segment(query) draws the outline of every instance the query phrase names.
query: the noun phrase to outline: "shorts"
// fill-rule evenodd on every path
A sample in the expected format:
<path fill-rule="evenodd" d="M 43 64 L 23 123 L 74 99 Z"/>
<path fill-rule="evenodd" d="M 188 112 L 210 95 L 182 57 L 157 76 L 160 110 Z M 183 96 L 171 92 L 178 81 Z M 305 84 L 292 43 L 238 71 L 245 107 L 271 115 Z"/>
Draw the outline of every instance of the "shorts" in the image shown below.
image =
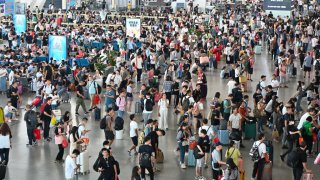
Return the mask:
<path fill-rule="evenodd" d="M 105 129 L 104 133 L 105 131 L 105 139 L 108 140 L 114 140 L 115 136 L 113 133 L 113 131 L 108 131 L 110 130 L 106 131 Z"/>
<path fill-rule="evenodd" d="M 14 113 L 9 112 L 5 114 L 5 117 L 8 118 L 12 118 L 13 114 Z"/>
<path fill-rule="evenodd" d="M 136 147 L 138 144 L 138 137 L 136 136 L 132 137 L 131 138 L 132 142 Z"/>
<path fill-rule="evenodd" d="M 311 71 L 311 67 L 308 67 L 304 66 L 304 71 L 309 72 Z"/>
<path fill-rule="evenodd" d="M 202 167 L 204 162 L 204 158 L 203 157 L 199 159 L 196 159 L 196 167 Z"/>

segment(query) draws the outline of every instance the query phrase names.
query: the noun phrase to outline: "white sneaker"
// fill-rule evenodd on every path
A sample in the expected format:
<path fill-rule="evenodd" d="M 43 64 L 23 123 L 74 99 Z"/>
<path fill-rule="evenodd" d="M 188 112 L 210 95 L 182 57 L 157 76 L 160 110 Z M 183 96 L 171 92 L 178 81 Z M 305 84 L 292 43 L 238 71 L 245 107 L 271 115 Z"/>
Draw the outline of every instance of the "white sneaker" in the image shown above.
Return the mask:
<path fill-rule="evenodd" d="M 183 163 L 182 165 L 181 163 L 181 168 L 184 169 L 186 169 L 186 165 Z"/>

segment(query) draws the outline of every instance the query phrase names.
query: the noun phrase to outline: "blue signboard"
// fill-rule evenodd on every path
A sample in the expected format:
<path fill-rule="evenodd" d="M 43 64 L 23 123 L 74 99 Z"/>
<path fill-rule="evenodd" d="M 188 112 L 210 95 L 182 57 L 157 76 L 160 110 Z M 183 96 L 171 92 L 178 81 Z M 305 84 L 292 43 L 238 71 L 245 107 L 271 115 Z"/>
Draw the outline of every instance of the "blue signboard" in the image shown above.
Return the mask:
<path fill-rule="evenodd" d="M 49 36 L 49 59 L 53 58 L 53 60 L 56 60 L 59 64 L 62 60 L 66 60 L 67 58 L 67 41 L 66 36 Z"/>
<path fill-rule="evenodd" d="M 27 28 L 27 22 L 26 15 L 22 14 L 16 14 L 15 16 L 14 14 L 13 21 L 14 25 L 16 34 L 19 35 L 22 33 L 26 32 Z"/>
<path fill-rule="evenodd" d="M 5 15 L 8 16 L 15 14 L 14 13 L 15 0 L 6 0 L 5 3 Z"/>
<path fill-rule="evenodd" d="M 70 9 L 71 7 L 75 7 L 77 2 L 76 0 L 67 0 L 67 9 Z"/>

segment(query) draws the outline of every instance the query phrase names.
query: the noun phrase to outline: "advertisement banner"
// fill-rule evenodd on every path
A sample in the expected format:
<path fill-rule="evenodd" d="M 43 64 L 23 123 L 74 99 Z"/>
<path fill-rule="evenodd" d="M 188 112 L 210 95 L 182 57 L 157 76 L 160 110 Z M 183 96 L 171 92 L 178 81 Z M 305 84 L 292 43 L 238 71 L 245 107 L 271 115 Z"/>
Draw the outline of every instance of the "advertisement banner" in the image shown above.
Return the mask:
<path fill-rule="evenodd" d="M 67 9 L 70 9 L 72 7 L 76 7 L 77 1 L 78 0 L 67 0 Z"/>
<path fill-rule="evenodd" d="M 0 4 L 0 16 L 4 16 L 5 14 L 5 4 L 3 3 L 4 4 Z"/>
<path fill-rule="evenodd" d="M 6 0 L 5 3 L 5 15 L 8 16 L 15 14 L 14 13 L 15 0 Z"/>
<path fill-rule="evenodd" d="M 264 5 L 263 3 L 264 10 L 276 10 L 291 11 L 292 7 L 291 8 L 292 4 L 292 1 L 290 0 L 265 0 L 263 1 Z"/>
<path fill-rule="evenodd" d="M 59 63 L 63 60 L 66 60 L 67 58 L 67 40 L 66 36 L 55 36 L 51 35 L 50 37 L 49 35 L 49 59 L 53 58 L 53 60 L 56 60 L 58 64 Z"/>
<path fill-rule="evenodd" d="M 26 14 L 26 4 L 24 3 L 16 3 L 15 6 L 15 14 Z"/>
<path fill-rule="evenodd" d="M 140 35 L 141 23 L 140 19 L 126 19 L 126 35 L 130 37 L 140 38 Z"/>
<path fill-rule="evenodd" d="M 27 28 L 27 22 L 26 15 L 22 14 L 16 14 L 15 16 L 14 14 L 13 21 L 14 25 L 16 34 L 19 35 L 22 33 L 26 32 Z"/>

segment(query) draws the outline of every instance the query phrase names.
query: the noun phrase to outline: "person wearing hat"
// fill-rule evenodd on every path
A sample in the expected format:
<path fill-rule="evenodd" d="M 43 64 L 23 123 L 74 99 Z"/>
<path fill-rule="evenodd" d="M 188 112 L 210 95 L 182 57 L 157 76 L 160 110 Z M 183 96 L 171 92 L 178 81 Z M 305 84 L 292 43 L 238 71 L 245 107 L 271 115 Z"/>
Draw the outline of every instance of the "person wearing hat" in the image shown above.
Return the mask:
<path fill-rule="evenodd" d="M 222 174 L 221 167 L 222 165 L 226 165 L 226 162 L 222 161 L 222 150 L 223 148 L 221 143 L 217 141 L 216 146 L 211 155 L 212 157 L 212 179 L 214 180 L 218 180 L 219 176 L 220 175 Z"/>

